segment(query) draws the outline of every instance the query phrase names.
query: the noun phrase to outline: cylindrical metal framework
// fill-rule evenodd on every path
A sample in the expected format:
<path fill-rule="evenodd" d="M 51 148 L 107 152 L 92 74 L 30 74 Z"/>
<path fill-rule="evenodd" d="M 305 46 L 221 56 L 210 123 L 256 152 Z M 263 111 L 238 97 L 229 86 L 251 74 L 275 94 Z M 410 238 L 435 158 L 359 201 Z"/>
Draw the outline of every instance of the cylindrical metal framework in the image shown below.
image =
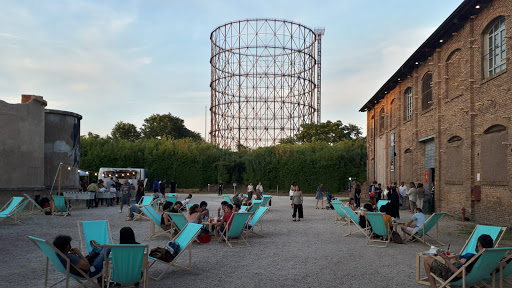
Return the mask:
<path fill-rule="evenodd" d="M 289 21 L 272 19 L 250 19 L 227 23 L 218 27 L 210 35 L 211 45 L 211 142 L 221 147 L 235 150 L 239 144 L 251 148 L 278 144 L 280 139 L 289 137 L 300 132 L 300 125 L 306 123 L 314 123 L 316 110 L 315 91 L 315 69 L 316 65 L 315 52 L 316 35 L 313 30 L 303 25 Z"/>

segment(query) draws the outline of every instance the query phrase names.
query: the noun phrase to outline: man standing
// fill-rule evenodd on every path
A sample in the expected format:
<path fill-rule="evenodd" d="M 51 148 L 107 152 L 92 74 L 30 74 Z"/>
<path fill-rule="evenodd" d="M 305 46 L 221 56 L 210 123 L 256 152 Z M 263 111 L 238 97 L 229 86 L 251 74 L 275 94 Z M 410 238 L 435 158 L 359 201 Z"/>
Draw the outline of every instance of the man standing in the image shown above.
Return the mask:
<path fill-rule="evenodd" d="M 407 204 L 407 192 L 408 190 L 404 182 L 401 182 L 399 189 L 400 199 L 401 205 L 401 209 L 403 210 L 407 209 L 408 205 Z"/>
<path fill-rule="evenodd" d="M 109 189 L 112 187 L 113 184 L 115 187 L 115 181 L 114 183 L 113 177 L 109 177 L 111 178 L 106 182 L 106 188 Z"/>
<path fill-rule="evenodd" d="M 174 193 L 176 193 L 177 183 L 173 180 L 171 180 L 170 185 L 170 193 L 176 194 Z"/>
<path fill-rule="evenodd" d="M 221 180 L 219 183 L 218 192 L 218 196 L 221 196 L 223 193 L 223 184 Z"/>
<path fill-rule="evenodd" d="M 162 196 L 161 197 L 161 198 L 165 198 L 166 181 L 166 180 L 167 179 L 165 179 L 161 181 L 159 185 L 159 190 Z"/>
<path fill-rule="evenodd" d="M 154 193 L 157 193 L 159 190 L 159 182 L 156 178 L 153 184 Z"/>
<path fill-rule="evenodd" d="M 123 204 L 128 206 L 129 207 L 130 207 L 130 203 L 132 187 L 134 186 L 130 185 L 127 179 L 125 179 L 123 184 L 121 187 L 121 204 L 119 213 L 122 213 L 123 208 Z"/>
<path fill-rule="evenodd" d="M 247 196 L 248 202 L 252 201 L 252 197 L 254 193 L 254 185 L 253 187 L 252 183 L 251 181 L 247 187 Z"/>

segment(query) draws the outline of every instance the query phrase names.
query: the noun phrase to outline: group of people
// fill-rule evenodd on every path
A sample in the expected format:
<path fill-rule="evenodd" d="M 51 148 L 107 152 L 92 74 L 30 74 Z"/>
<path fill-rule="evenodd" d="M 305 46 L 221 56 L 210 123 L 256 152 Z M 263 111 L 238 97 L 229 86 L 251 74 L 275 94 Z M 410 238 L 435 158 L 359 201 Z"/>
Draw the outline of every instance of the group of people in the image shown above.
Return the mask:
<path fill-rule="evenodd" d="M 162 196 L 163 199 L 165 196 L 167 185 L 167 180 L 165 179 L 159 181 L 156 178 L 153 184 L 153 192 L 156 193 L 160 193 Z M 176 193 L 177 183 L 173 180 L 171 180 L 170 184 L 169 182 L 170 193 Z"/>

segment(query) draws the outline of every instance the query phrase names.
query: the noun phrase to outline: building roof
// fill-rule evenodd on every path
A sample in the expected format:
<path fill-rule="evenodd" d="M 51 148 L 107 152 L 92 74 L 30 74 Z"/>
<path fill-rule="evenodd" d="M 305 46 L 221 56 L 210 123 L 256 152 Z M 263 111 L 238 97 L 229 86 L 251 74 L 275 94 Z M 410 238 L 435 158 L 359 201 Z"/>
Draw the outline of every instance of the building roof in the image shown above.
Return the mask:
<path fill-rule="evenodd" d="M 438 49 L 454 35 L 452 34 L 462 29 L 470 17 L 478 14 L 493 2 L 493 0 L 465 0 L 457 8 L 432 34 L 405 62 L 384 84 L 373 96 L 359 111 L 364 112 L 370 110 L 382 100 L 388 92 L 392 91 L 401 81 L 411 74 L 417 66 L 422 64 Z"/>

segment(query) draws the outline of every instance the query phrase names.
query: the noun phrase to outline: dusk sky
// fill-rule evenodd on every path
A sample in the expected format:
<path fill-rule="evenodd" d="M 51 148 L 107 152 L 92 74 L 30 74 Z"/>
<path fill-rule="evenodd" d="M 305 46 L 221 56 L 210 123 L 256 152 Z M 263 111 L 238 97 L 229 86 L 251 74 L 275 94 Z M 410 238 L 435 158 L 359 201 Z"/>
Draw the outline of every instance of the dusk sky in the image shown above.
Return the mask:
<path fill-rule="evenodd" d="M 83 115 L 80 134 L 95 133 L 106 137 L 118 121 L 129 122 L 140 128 L 144 119 L 155 113 L 170 113 L 185 120 L 185 126 L 205 136 L 205 107 L 210 105 L 210 33 L 218 26 L 231 21 L 253 18 L 273 18 L 290 20 L 312 28 L 325 27 L 325 35 L 322 39 L 322 122 L 329 120 L 357 124 L 366 133 L 366 115 L 358 111 L 363 105 L 448 16 L 463 0 L 404 0 L 270 1 L 17 1 L 0 0 L 0 99 L 10 103 L 20 103 L 22 93 L 40 95 L 48 102 L 47 108 L 70 111 Z M 210 118 L 208 113 L 208 130 Z"/>

